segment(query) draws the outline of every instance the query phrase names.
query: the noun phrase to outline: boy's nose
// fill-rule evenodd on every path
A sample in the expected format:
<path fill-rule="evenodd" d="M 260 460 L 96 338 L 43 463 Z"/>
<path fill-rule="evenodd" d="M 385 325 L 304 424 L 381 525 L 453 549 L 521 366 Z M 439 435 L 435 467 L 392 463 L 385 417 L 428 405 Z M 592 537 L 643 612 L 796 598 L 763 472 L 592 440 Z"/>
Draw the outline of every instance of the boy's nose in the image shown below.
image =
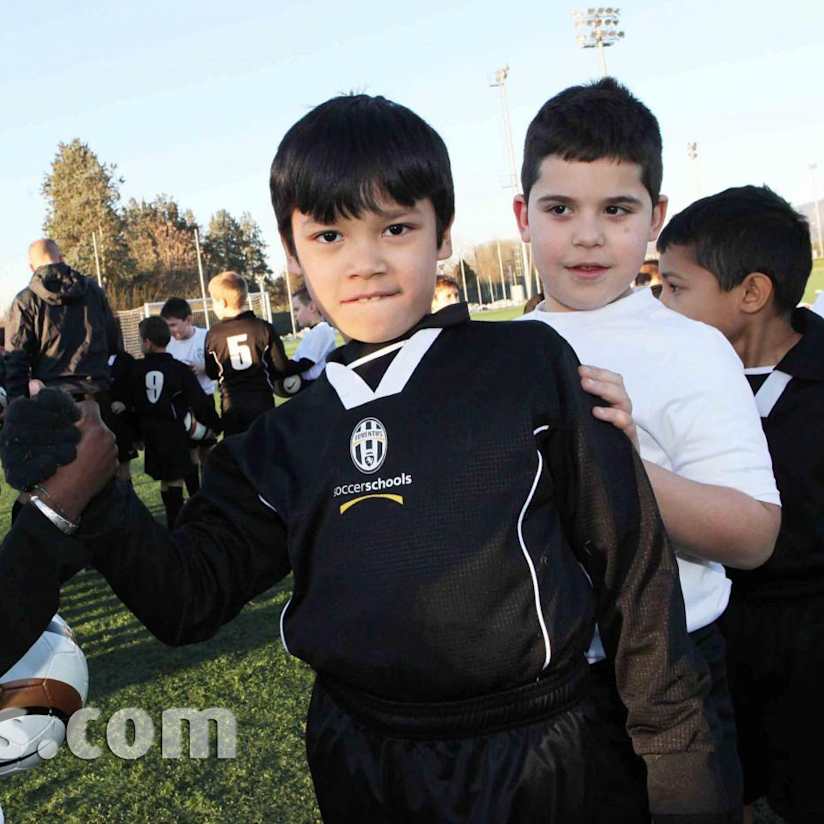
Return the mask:
<path fill-rule="evenodd" d="M 604 234 L 600 222 L 593 218 L 591 219 L 583 219 L 576 225 L 572 240 L 574 245 L 587 248 L 600 246 L 604 244 Z"/>
<path fill-rule="evenodd" d="M 352 252 L 348 262 L 347 273 L 350 277 L 359 277 L 366 278 L 385 273 L 387 268 L 386 262 L 379 245 L 374 243 L 363 243 L 352 247 Z"/>

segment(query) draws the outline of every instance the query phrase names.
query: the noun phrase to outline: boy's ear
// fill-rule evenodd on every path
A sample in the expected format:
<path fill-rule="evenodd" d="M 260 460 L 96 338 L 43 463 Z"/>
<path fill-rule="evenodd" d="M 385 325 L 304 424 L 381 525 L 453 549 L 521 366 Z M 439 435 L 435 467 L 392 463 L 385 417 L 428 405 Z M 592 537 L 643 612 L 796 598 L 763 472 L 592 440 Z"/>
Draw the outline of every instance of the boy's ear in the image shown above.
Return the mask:
<path fill-rule="evenodd" d="M 530 236 L 527 203 L 523 194 L 517 194 L 513 199 L 513 209 L 521 238 L 523 242 L 530 242 Z"/>
<path fill-rule="evenodd" d="M 437 260 L 448 260 L 452 255 L 452 240 L 451 235 L 452 223 L 445 229 L 440 245 L 438 246 Z"/>
<path fill-rule="evenodd" d="M 660 195 L 657 202 L 653 207 L 650 230 L 648 241 L 655 241 L 657 238 L 664 224 L 666 217 L 668 205 L 668 197 L 664 195 Z"/>
<path fill-rule="evenodd" d="M 761 311 L 770 301 L 774 294 L 774 286 L 772 280 L 766 275 L 760 272 L 754 272 L 747 275 L 738 287 L 741 293 L 740 304 L 741 311 L 747 314 L 755 314 Z"/>

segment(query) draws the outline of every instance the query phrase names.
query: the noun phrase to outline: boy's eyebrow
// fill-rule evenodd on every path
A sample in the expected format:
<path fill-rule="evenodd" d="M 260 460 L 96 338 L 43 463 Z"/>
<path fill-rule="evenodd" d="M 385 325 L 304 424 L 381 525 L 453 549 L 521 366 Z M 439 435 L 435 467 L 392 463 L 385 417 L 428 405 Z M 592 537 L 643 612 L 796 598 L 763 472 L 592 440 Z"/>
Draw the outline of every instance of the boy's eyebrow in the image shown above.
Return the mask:
<path fill-rule="evenodd" d="M 661 270 L 660 274 L 663 279 L 681 278 L 684 277 L 677 272 L 669 270 Z"/>
<path fill-rule="evenodd" d="M 621 195 L 605 198 L 603 202 L 607 205 L 614 205 L 627 204 L 639 206 L 643 206 L 643 201 L 639 198 L 633 195 L 627 195 Z"/>
<path fill-rule="evenodd" d="M 565 204 L 574 204 L 576 199 L 563 195 L 550 193 L 540 196 L 537 201 L 539 204 L 549 202 Z"/>
<path fill-rule="evenodd" d="M 374 212 L 379 218 L 387 220 L 397 219 L 404 216 L 412 214 L 418 214 L 419 210 L 417 206 L 407 207 L 400 205 L 386 209 L 380 209 Z M 321 220 L 317 220 L 310 214 L 303 214 L 301 218 L 303 226 L 314 224 L 321 225 L 331 225 L 335 223 L 335 219 L 329 223 Z"/>

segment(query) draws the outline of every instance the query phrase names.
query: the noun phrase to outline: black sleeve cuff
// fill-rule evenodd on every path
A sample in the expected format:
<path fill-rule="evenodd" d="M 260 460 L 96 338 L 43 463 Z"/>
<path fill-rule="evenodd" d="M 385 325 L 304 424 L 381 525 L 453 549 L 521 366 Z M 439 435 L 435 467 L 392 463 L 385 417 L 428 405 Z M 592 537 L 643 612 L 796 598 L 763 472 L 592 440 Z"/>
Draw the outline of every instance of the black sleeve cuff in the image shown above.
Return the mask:
<path fill-rule="evenodd" d="M 717 753 L 698 751 L 643 756 L 647 767 L 647 785 L 650 809 L 653 821 L 659 824 L 714 824 L 728 821 L 727 816 L 737 803 L 728 797 L 722 782 Z"/>

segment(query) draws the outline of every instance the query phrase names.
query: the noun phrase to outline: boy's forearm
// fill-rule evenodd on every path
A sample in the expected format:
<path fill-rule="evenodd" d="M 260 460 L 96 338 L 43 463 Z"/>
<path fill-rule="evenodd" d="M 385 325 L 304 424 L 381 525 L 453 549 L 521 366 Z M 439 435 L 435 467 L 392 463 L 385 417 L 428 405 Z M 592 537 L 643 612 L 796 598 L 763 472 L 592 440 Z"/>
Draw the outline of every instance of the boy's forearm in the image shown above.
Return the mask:
<path fill-rule="evenodd" d="M 200 493 L 183 508 L 177 527 L 172 532 L 157 522 L 127 484 L 117 483 L 106 498 L 97 499 L 83 515 L 77 536 L 92 550 L 93 564 L 105 576 L 115 593 L 154 635 L 167 644 L 179 645 L 207 639 L 239 612 L 243 605 L 287 575 L 290 570 L 284 524 L 261 501 L 221 444 L 209 456 Z"/>
<path fill-rule="evenodd" d="M 766 562 L 772 554 L 780 526 L 781 514 L 780 507 L 756 500 L 738 490 L 691 481 L 648 461 L 644 461 L 662 517 L 672 541 L 682 552 L 732 567 L 743 569 L 753 569 Z"/>

